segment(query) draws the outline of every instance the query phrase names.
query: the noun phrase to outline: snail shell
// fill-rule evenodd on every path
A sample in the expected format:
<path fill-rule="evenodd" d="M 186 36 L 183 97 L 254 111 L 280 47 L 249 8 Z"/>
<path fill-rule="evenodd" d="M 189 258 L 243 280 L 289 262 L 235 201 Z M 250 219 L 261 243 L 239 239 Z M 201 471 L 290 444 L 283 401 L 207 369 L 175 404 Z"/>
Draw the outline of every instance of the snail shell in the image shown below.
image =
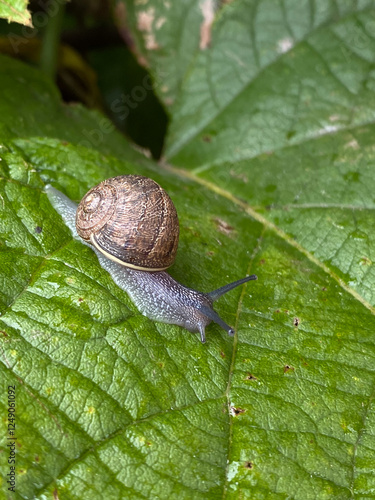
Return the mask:
<path fill-rule="evenodd" d="M 89 242 L 111 260 L 131 268 L 140 270 L 159 271 L 167 268 L 174 262 L 178 246 L 179 230 L 179 225 L 177 213 L 173 203 L 166 191 L 153 180 L 139 175 L 123 175 L 107 179 L 88 191 L 79 204 L 76 215 L 76 229 L 81 238 Z"/>

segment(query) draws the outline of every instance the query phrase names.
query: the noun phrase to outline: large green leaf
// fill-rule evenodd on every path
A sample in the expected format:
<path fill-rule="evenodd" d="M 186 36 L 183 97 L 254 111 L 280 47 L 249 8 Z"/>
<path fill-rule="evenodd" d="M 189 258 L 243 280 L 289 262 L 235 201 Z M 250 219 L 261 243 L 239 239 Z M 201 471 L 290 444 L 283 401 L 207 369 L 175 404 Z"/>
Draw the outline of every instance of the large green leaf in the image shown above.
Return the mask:
<path fill-rule="evenodd" d="M 368 304 L 375 305 L 374 283 L 375 239 L 373 211 L 375 206 L 375 189 L 373 140 L 375 117 L 375 5 L 373 1 L 326 2 L 317 0 L 310 2 L 295 0 L 284 2 L 244 0 L 224 5 L 217 13 L 212 27 L 210 49 L 199 50 L 199 43 L 188 68 L 178 77 L 183 83 L 174 96 L 175 102 L 171 109 L 172 120 L 166 152 L 167 160 L 177 166 L 192 170 L 195 178 L 221 188 L 224 195 L 244 200 L 260 214 L 259 220 L 273 224 L 300 245 L 300 250 L 314 255 L 316 263 L 329 268 Z M 154 75 L 158 78 L 158 68 L 166 62 L 179 57 L 169 33 L 175 25 L 176 9 L 183 17 L 184 9 L 176 7 L 159 30 L 160 18 L 166 16 L 160 2 L 138 3 L 134 17 L 139 20 L 147 13 L 153 15 L 152 31 L 158 46 L 148 59 L 154 66 Z M 205 24 L 207 6 L 215 7 L 214 1 L 199 2 L 201 13 L 201 23 Z M 141 40 L 147 35 L 141 29 L 136 39 Z M 140 41 L 139 50 L 146 50 Z"/>
<path fill-rule="evenodd" d="M 375 348 L 373 220 L 374 198 L 372 121 L 375 108 L 372 86 L 371 2 L 309 2 L 309 11 L 302 2 L 240 1 L 225 4 L 216 14 L 209 45 L 201 44 L 197 16 L 201 16 L 209 30 L 209 3 L 190 3 L 194 19 L 191 38 L 186 43 L 186 59 L 172 76 L 160 74 L 170 92 L 172 121 L 164 165 L 157 167 L 136 155 L 115 132 L 109 130 L 101 141 L 84 142 L 100 117 L 77 107 L 70 125 L 65 115 L 71 108 L 60 104 L 54 91 L 39 74 L 13 61 L 1 59 L 3 89 L 0 99 L 2 140 L 0 250 L 2 392 L 12 383 L 17 387 L 18 498 L 168 498 L 325 499 L 375 498 L 375 381 L 374 366 Z M 42 191 L 48 181 L 77 201 L 90 186 L 111 175 L 138 172 L 152 177 L 166 188 L 177 205 L 181 226 L 181 245 L 171 274 L 183 283 L 205 291 L 254 271 L 259 279 L 219 300 L 217 310 L 238 332 L 233 340 L 214 325 L 208 328 L 206 345 L 181 328 L 153 322 L 140 315 L 125 293 L 102 271 L 92 251 L 73 239 Z M 169 66 L 183 49 L 176 50 L 178 33 L 188 33 L 185 3 L 147 2 L 152 25 L 138 23 L 143 1 L 128 7 L 140 53 L 144 54 L 158 79 L 157 67 Z M 165 18 L 153 40 L 145 39 L 145 26 L 153 26 L 160 8 Z M 352 33 L 368 33 L 366 44 L 356 45 Z M 44 106 L 34 105 L 42 87 Z M 178 30 L 168 25 L 179 18 L 183 28 Z M 0 411 L 6 416 L 6 398 L 2 398 Z M 4 75 L 17 75 L 18 86 Z M 7 464 L 0 470 L 6 478 Z"/>

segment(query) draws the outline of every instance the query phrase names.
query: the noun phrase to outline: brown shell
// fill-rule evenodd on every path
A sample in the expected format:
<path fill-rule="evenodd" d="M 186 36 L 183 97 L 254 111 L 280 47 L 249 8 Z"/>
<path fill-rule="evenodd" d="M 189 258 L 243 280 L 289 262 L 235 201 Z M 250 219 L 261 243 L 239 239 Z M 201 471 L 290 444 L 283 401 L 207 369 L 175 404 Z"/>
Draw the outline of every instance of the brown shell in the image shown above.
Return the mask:
<path fill-rule="evenodd" d="M 172 201 L 166 192 L 154 180 L 138 175 L 124 175 L 107 179 L 91 189 L 83 198 L 79 204 L 76 215 L 76 226 L 78 234 L 86 241 L 90 241 L 97 248 L 110 258 L 132 268 L 148 270 L 160 270 L 165 269 L 173 263 L 177 250 L 179 234 L 179 225 L 177 213 Z"/>

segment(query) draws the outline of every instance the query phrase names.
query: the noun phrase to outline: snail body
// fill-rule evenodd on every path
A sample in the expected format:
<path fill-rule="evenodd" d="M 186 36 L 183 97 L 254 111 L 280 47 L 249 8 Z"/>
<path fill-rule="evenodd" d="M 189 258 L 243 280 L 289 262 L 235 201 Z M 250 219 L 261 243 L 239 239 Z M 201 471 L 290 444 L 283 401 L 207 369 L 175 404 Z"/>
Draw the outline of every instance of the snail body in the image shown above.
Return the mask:
<path fill-rule="evenodd" d="M 249 276 L 224 286 L 210 293 L 203 293 L 184 286 L 175 280 L 164 270 L 154 270 L 167 268 L 173 261 L 177 250 L 178 234 L 178 219 L 174 206 L 169 197 L 153 180 L 140 176 L 120 176 L 104 181 L 87 193 L 78 205 L 50 185 L 46 185 L 46 193 L 52 205 L 61 216 L 75 238 L 94 249 L 101 266 L 109 273 L 116 284 L 127 293 L 142 314 L 153 320 L 181 326 L 192 332 L 199 332 L 202 343 L 206 341 L 205 328 L 212 320 L 218 324 L 233 337 L 235 331 L 222 320 L 213 308 L 213 302 L 227 292 L 247 281 L 257 279 L 255 275 Z M 138 195 L 133 192 L 129 200 L 133 206 L 133 210 L 125 210 L 123 201 L 117 202 L 122 190 L 117 186 L 134 184 L 140 191 Z M 121 236 L 121 220 L 118 216 L 119 211 L 130 213 L 132 220 L 130 226 L 130 240 Z M 86 222 L 98 206 L 101 221 L 98 226 Z M 105 238 L 98 234 L 94 235 L 86 227 L 91 224 L 96 228 L 100 225 L 106 232 Z M 117 210 L 102 206 L 106 203 L 108 191 L 117 204 Z M 157 213 L 150 209 L 150 205 L 147 199 L 147 189 L 150 185 L 154 198 L 152 206 L 157 208 Z M 114 231 L 109 224 L 114 213 L 119 221 Z M 139 260 L 134 249 L 139 239 L 142 249 L 141 256 Z M 86 224 L 81 224 L 81 212 L 86 202 L 90 208 L 82 215 Z M 115 255 L 111 255 L 113 235 L 115 235 Z M 140 209 L 137 216 L 134 206 L 134 202 Z M 146 248 L 152 255 L 148 261 Z M 143 220 L 151 213 L 150 221 Z M 149 229 L 156 226 L 156 234 Z M 164 246 L 159 244 L 164 237 Z M 129 223 L 125 216 L 125 226 Z M 115 193 L 113 198 L 113 185 Z M 82 231 L 82 225 L 86 226 Z"/>

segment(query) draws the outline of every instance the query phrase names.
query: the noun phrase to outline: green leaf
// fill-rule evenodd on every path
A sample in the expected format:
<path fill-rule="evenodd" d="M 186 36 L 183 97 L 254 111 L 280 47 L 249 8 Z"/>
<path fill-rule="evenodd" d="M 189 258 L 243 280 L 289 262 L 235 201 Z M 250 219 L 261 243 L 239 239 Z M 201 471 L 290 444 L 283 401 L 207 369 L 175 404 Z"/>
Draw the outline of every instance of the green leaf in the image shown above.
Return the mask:
<path fill-rule="evenodd" d="M 17 493 L 20 498 L 108 498 L 345 499 L 374 498 L 375 397 L 374 236 L 373 132 L 374 128 L 372 2 L 301 3 L 240 1 L 222 4 L 209 26 L 211 2 L 189 4 L 195 15 L 185 59 L 174 75 L 156 81 L 160 94 L 164 80 L 173 101 L 165 162 L 157 166 L 134 153 L 112 129 L 101 140 L 85 142 L 88 123 L 97 131 L 98 114 L 60 104 L 54 89 L 39 74 L 16 62 L 1 58 L 2 93 L 0 100 L 1 162 L 0 269 L 2 393 L 15 383 L 17 398 Z M 177 260 L 169 272 L 185 285 L 207 291 L 249 273 L 257 273 L 258 280 L 232 292 L 216 303 L 219 314 L 238 331 L 233 340 L 215 325 L 208 326 L 206 346 L 201 344 L 196 334 L 144 318 L 100 266 L 92 250 L 74 240 L 42 190 L 49 181 L 77 202 L 87 189 L 104 178 L 122 173 L 140 173 L 154 178 L 170 193 L 180 215 L 181 239 Z M 149 2 L 127 7 L 133 22 L 133 35 L 157 79 L 157 68 L 171 65 L 185 49 L 176 42 L 177 33 L 188 33 L 186 4 Z M 150 46 L 138 15 L 142 9 L 151 9 L 155 45 Z M 201 26 L 204 20 L 211 41 L 203 45 Z M 0 470 L 4 479 L 9 470 L 6 461 Z M 2 398 L 0 410 L 6 416 L 6 398 Z M 179 18 L 183 28 L 171 27 Z M 158 22 L 161 11 L 167 19 Z"/>
<path fill-rule="evenodd" d="M 170 106 L 178 94 L 185 75 L 199 47 L 199 41 L 201 25 L 204 21 L 203 14 L 204 9 L 197 0 L 181 0 L 177 2 L 135 2 L 121 0 L 117 2 L 115 17 L 116 21 L 123 19 L 124 25 L 119 27 L 126 29 L 133 28 L 132 32 L 136 46 L 136 54 L 140 63 L 148 67 L 154 76 L 155 82 L 155 90 L 166 106 Z"/>
<path fill-rule="evenodd" d="M 256 2 L 252 0 L 231 3 L 222 7 L 211 27 L 211 46 L 197 51 L 184 75 L 180 75 L 181 84 L 171 111 L 172 121 L 166 149 L 166 160 L 179 167 L 189 169 L 200 182 L 221 190 L 222 195 L 241 199 L 254 209 L 253 216 L 283 232 L 283 237 L 294 243 L 321 267 L 327 268 L 367 305 L 375 306 L 374 282 L 375 278 L 375 239 L 373 211 L 375 207 L 375 190 L 373 141 L 375 114 L 374 41 L 375 10 L 373 1 L 341 2 L 337 5 L 319 1 L 312 2 L 310 8 L 298 1 L 276 6 L 270 1 Z M 137 19 L 152 11 L 154 19 L 151 27 L 160 48 L 153 51 L 150 60 L 158 68 L 168 58 L 169 65 L 174 66 L 170 59 L 178 56 L 168 34 L 174 24 L 177 8 L 182 16 L 184 8 L 175 6 L 171 15 L 158 31 L 161 14 L 154 3 L 137 4 Z"/>
<path fill-rule="evenodd" d="M 27 8 L 28 4 L 28 0 L 1 0 L 0 5 L 0 18 L 8 19 L 8 22 L 16 22 L 28 26 L 32 27 L 31 15 Z"/>
<path fill-rule="evenodd" d="M 0 65 L 0 84 L 3 94 L 0 104 L 0 137 L 4 139 L 11 139 L 17 136 L 24 137 L 57 137 L 62 141 L 67 141 L 91 149 L 96 149 L 105 154 L 111 153 L 121 157 L 140 161 L 141 155 L 137 154 L 127 142 L 122 140 L 122 135 L 115 131 L 114 125 L 105 117 L 94 111 L 89 111 L 78 104 L 62 105 L 58 91 L 52 84 L 49 78 L 40 74 L 36 69 L 22 66 L 15 60 L 2 57 Z M 24 92 L 27 85 L 29 92 Z"/>

